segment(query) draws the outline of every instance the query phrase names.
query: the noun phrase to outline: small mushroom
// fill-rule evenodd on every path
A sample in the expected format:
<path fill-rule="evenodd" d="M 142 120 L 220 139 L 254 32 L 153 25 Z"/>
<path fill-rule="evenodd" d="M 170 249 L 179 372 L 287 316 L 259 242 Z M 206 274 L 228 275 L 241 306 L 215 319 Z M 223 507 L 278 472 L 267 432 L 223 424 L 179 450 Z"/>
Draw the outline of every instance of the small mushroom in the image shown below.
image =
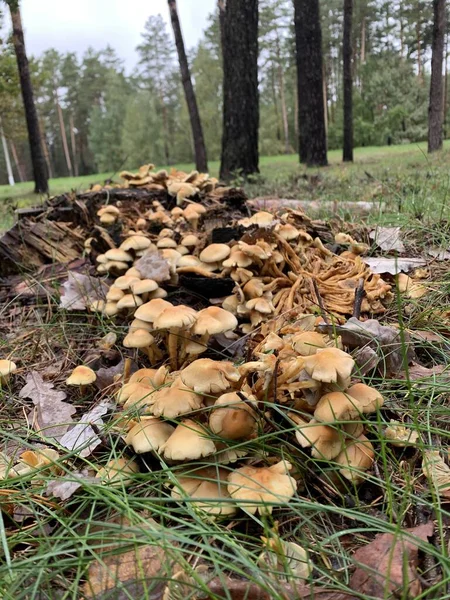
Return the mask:
<path fill-rule="evenodd" d="M 256 404 L 256 398 L 245 394 L 242 391 L 240 396 L 235 392 L 231 392 L 222 395 L 216 400 L 210 414 L 209 421 L 209 426 L 212 432 L 228 440 L 246 439 L 253 435 L 257 429 L 257 420 L 255 411 L 251 404 Z M 245 398 L 245 402 L 242 398 Z"/>
<path fill-rule="evenodd" d="M 174 431 L 174 427 L 154 417 L 141 417 L 141 421 L 139 422 L 130 429 L 125 439 L 126 444 L 133 447 L 134 451 L 138 454 L 154 451 L 158 451 L 163 444 L 167 441 Z"/>
<path fill-rule="evenodd" d="M 188 419 L 179 424 L 167 441 L 160 449 L 160 453 L 167 459 L 173 461 L 195 460 L 215 453 L 216 449 L 214 442 L 207 436 L 207 433 L 200 424 Z"/>
<path fill-rule="evenodd" d="M 194 361 L 182 370 L 180 376 L 184 384 L 189 388 L 200 394 L 212 394 L 223 393 L 239 381 L 240 375 L 238 371 L 231 362 L 225 361 L 215 361 L 211 359 L 203 358 Z"/>
<path fill-rule="evenodd" d="M 230 255 L 231 251 L 230 247 L 227 244 L 216 243 L 208 245 L 200 254 L 199 257 L 202 262 L 209 263 L 214 263 L 221 262 L 227 258 Z"/>
<path fill-rule="evenodd" d="M 338 392 L 331 392 L 321 397 L 314 411 L 314 418 L 319 422 L 331 424 L 342 421 L 350 421 L 356 418 L 363 410 L 356 399 L 351 397 L 348 393 Z"/>
<path fill-rule="evenodd" d="M 376 411 L 383 406 L 384 400 L 383 396 L 376 389 L 361 383 L 357 383 L 348 388 L 345 392 L 357 401 L 362 413 L 371 413 Z"/>
<path fill-rule="evenodd" d="M 338 348 L 325 348 L 323 349 L 318 349 L 316 353 L 310 356 L 304 357 L 304 367 L 307 373 L 314 379 L 321 382 L 342 384 L 347 383 L 351 375 L 355 363 L 351 356 Z M 344 389 L 349 386 L 345 385 Z"/>
<path fill-rule="evenodd" d="M 302 448 L 312 447 L 311 455 L 320 460 L 331 460 L 337 457 L 341 451 L 344 444 L 344 434 L 336 428 L 328 425 L 324 425 L 314 420 L 307 422 L 297 418 L 295 422 L 297 426 L 295 433 L 296 439 Z"/>
<path fill-rule="evenodd" d="M 88 386 L 96 381 L 97 377 L 95 372 L 90 368 L 86 366 L 80 365 L 75 368 L 72 372 L 70 376 L 66 380 L 66 384 L 72 386 L 76 386 L 80 388 L 80 393 L 84 394 L 87 387 Z"/>
<path fill-rule="evenodd" d="M 179 500 L 189 497 L 190 504 L 210 515 L 219 516 L 231 516 L 236 512 L 236 508 L 227 489 L 227 479 L 228 471 L 223 468 L 213 466 L 196 470 L 185 475 L 178 476 L 177 483 L 173 488 L 171 494 L 172 498 Z"/>
<path fill-rule="evenodd" d="M 391 419 L 389 426 L 385 429 L 385 437 L 388 442 L 395 446 L 399 447 L 403 447 L 412 446 L 416 444 L 419 438 L 419 433 L 411 427 L 405 427 L 405 425 L 401 423 Z"/>
<path fill-rule="evenodd" d="M 120 248 L 116 249 L 110 249 L 104 254 L 108 261 L 119 261 L 125 263 L 132 262 L 133 258 L 131 254 Z"/>
<path fill-rule="evenodd" d="M 138 464 L 133 460 L 121 457 L 110 460 L 105 466 L 99 469 L 95 477 L 101 480 L 102 485 L 120 485 L 127 486 L 133 483 L 133 479 L 132 475 L 139 472 Z"/>
<path fill-rule="evenodd" d="M 297 484 L 296 480 L 288 474 L 293 465 L 285 461 L 281 461 L 269 467 L 258 467 L 246 466 L 231 472 L 228 478 L 228 490 L 231 496 L 241 508 L 252 514 L 258 512 L 262 514 L 272 514 L 273 505 L 282 505 L 288 503 L 290 498 L 294 495 Z"/>
<path fill-rule="evenodd" d="M 341 453 L 335 458 L 335 462 L 341 466 L 340 471 L 341 475 L 355 484 L 361 483 L 364 480 L 363 473 L 372 467 L 375 455 L 373 447 L 369 440 L 363 434 L 356 440 L 352 440 L 348 441 Z"/>
<path fill-rule="evenodd" d="M 187 387 L 180 378 L 176 378 L 169 387 L 163 387 L 154 393 L 153 403 L 150 409 L 153 415 L 158 417 L 173 418 L 187 414 L 202 407 L 203 403 L 203 397 Z"/>
<path fill-rule="evenodd" d="M 145 329 L 132 329 L 123 340 L 123 344 L 125 348 L 131 348 L 142 349 L 147 355 L 151 364 L 154 364 L 161 356 L 155 344 L 155 338 L 150 332 Z"/>
<path fill-rule="evenodd" d="M 157 299 L 153 299 L 139 307 L 135 312 L 134 317 L 149 323 L 153 323 L 156 318 L 167 308 L 172 307 L 171 303 L 159 298 Z"/>
<path fill-rule="evenodd" d="M 10 377 L 17 369 L 16 364 L 12 361 L 3 358 L 0 362 L 0 384 L 5 384 L 9 381 Z"/>
<path fill-rule="evenodd" d="M 197 312 L 196 320 L 193 326 L 192 330 L 195 335 L 201 336 L 201 343 L 207 345 L 210 336 L 234 330 L 238 324 L 236 317 L 231 313 L 224 309 L 216 306 L 210 306 Z"/>
<path fill-rule="evenodd" d="M 125 240 L 120 246 L 120 250 L 121 249 L 127 252 L 130 250 L 134 250 L 135 252 L 143 250 L 147 250 L 151 245 L 151 241 L 144 236 L 140 235 L 132 235 Z"/>
<path fill-rule="evenodd" d="M 323 335 L 316 332 L 308 332 L 302 331 L 292 336 L 291 343 L 295 351 L 302 356 L 310 356 L 316 353 L 318 349 L 326 347 L 326 343 Z"/>
<path fill-rule="evenodd" d="M 187 306 L 183 305 L 174 306 L 170 305 L 156 317 L 153 323 L 155 329 L 164 329 L 169 332 L 168 339 L 168 349 L 170 362 L 174 371 L 178 366 L 178 342 L 182 329 L 186 329 L 193 325 L 197 316 L 197 312 L 193 309 Z"/>

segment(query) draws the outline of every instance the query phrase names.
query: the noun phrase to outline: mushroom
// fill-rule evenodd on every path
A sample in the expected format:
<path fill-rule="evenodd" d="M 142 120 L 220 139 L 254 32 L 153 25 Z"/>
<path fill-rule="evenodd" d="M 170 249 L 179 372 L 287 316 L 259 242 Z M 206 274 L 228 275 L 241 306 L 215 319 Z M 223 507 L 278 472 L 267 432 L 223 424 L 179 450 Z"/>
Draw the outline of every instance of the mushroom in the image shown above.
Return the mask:
<path fill-rule="evenodd" d="M 236 507 L 233 502 L 227 488 L 227 481 L 228 471 L 220 467 L 211 466 L 196 470 L 185 475 L 178 476 L 177 483 L 173 488 L 171 494 L 172 498 L 179 500 L 188 497 L 191 505 L 202 511 L 215 516 L 232 516 L 236 511 Z"/>
<path fill-rule="evenodd" d="M 147 294 L 155 291 L 159 288 L 158 283 L 151 279 L 143 279 L 141 280 L 130 284 L 130 288 L 133 293 L 140 296 L 141 295 Z"/>
<path fill-rule="evenodd" d="M 405 425 L 401 423 L 391 419 L 389 426 L 385 429 L 385 437 L 388 442 L 395 446 L 400 447 L 405 447 L 415 445 L 419 438 L 419 433 L 415 430 L 410 427 L 405 427 Z"/>
<path fill-rule="evenodd" d="M 173 418 L 187 414 L 202 407 L 203 403 L 202 396 L 187 387 L 178 376 L 169 387 L 163 387 L 154 393 L 153 399 L 153 403 L 150 409 L 153 415 L 158 417 Z"/>
<path fill-rule="evenodd" d="M 292 336 L 291 343 L 295 351 L 302 356 L 310 356 L 316 353 L 318 349 L 326 347 L 324 336 L 314 331 L 310 332 L 301 331 Z"/>
<path fill-rule="evenodd" d="M 133 258 L 131 254 L 120 248 L 115 248 L 107 251 L 104 256 L 106 257 L 108 261 L 118 261 L 124 263 L 132 262 Z"/>
<path fill-rule="evenodd" d="M 193 326 L 192 330 L 195 335 L 201 336 L 201 343 L 207 345 L 210 336 L 234 330 L 238 324 L 236 317 L 231 313 L 224 309 L 216 306 L 210 306 L 201 310 L 197 314 L 196 320 Z"/>
<path fill-rule="evenodd" d="M 289 475 L 292 465 L 285 461 L 281 461 L 269 467 L 259 467 L 245 466 L 229 474 L 228 481 L 228 490 L 231 496 L 241 508 L 252 514 L 258 512 L 262 514 L 272 514 L 273 506 L 286 504 L 295 492 L 297 483 L 294 478 Z"/>
<path fill-rule="evenodd" d="M 134 250 L 135 252 L 143 250 L 147 250 L 152 244 L 150 240 L 146 237 L 141 235 L 132 235 L 125 240 L 120 246 L 120 250 L 121 249 L 125 251 Z"/>
<path fill-rule="evenodd" d="M 233 384 L 238 382 L 240 378 L 239 372 L 230 361 L 215 361 L 211 359 L 203 358 L 194 361 L 182 370 L 180 374 L 181 379 L 186 386 L 191 389 L 200 394 L 213 394 L 222 393 L 229 389 Z"/>
<path fill-rule="evenodd" d="M 131 428 L 125 439 L 126 444 L 133 447 L 134 451 L 138 454 L 154 451 L 158 451 L 163 444 L 167 441 L 174 431 L 174 427 L 154 417 L 141 417 L 141 421 Z"/>
<path fill-rule="evenodd" d="M 354 440 L 348 441 L 341 453 L 335 458 L 335 462 L 341 466 L 340 471 L 341 475 L 355 484 L 363 482 L 363 473 L 372 467 L 375 455 L 373 447 L 369 440 L 362 434 L 358 439 Z"/>
<path fill-rule="evenodd" d="M 151 364 L 153 364 L 161 357 L 160 353 L 155 344 L 155 338 L 150 332 L 145 329 L 136 329 L 132 328 L 123 341 L 124 348 L 131 348 L 142 349 L 147 355 Z"/>
<path fill-rule="evenodd" d="M 114 283 L 114 287 L 115 287 L 121 290 L 126 290 L 131 289 L 130 287 L 131 285 L 140 281 L 140 277 L 137 277 L 128 275 L 124 275 L 122 276 L 117 278 Z"/>
<path fill-rule="evenodd" d="M 106 299 L 107 301 L 116 303 L 120 300 L 122 299 L 125 294 L 125 292 L 117 287 L 113 285 L 109 289 L 106 295 Z"/>
<path fill-rule="evenodd" d="M 143 300 L 139 296 L 132 294 L 126 294 L 117 302 L 117 306 L 116 304 L 118 310 L 129 309 L 135 309 L 143 304 Z"/>
<path fill-rule="evenodd" d="M 354 365 L 354 360 L 350 355 L 337 348 L 326 348 L 322 349 L 318 349 L 316 353 L 310 356 L 304 357 L 304 367 L 307 373 L 315 380 L 328 383 L 348 384 Z M 349 385 L 344 385 L 345 390 Z"/>
<path fill-rule="evenodd" d="M 80 393 L 84 394 L 86 387 L 95 382 L 97 378 L 96 373 L 90 368 L 86 366 L 80 365 L 75 368 L 70 375 L 66 380 L 66 385 L 76 386 L 80 388 Z"/>
<path fill-rule="evenodd" d="M 311 456 L 320 460 L 331 460 L 337 457 L 341 451 L 344 444 L 344 435 L 337 428 L 322 424 L 313 419 L 309 422 L 303 421 L 303 419 L 297 418 L 293 419 L 297 426 L 295 433 L 296 439 L 302 448 L 312 447 Z"/>
<path fill-rule="evenodd" d="M 216 449 L 214 442 L 207 436 L 206 432 L 201 425 L 191 420 L 187 419 L 178 425 L 173 433 L 161 447 L 160 452 L 166 459 L 174 461 L 193 460 L 208 456 L 215 453 Z"/>
<path fill-rule="evenodd" d="M 169 331 L 168 340 L 168 349 L 170 362 L 174 371 L 178 365 L 178 339 L 183 328 L 188 328 L 194 324 L 198 313 L 193 309 L 187 306 L 183 305 L 174 306 L 170 305 L 155 318 L 153 325 L 155 329 L 165 329 Z"/>
<path fill-rule="evenodd" d="M 11 374 L 17 370 L 17 367 L 15 363 L 11 361 L 3 358 L 0 362 L 0 384 L 5 384 L 9 381 Z"/>
<path fill-rule="evenodd" d="M 176 248 L 177 244 L 175 240 L 168 237 L 164 238 L 162 238 L 157 241 L 156 245 L 158 249 L 171 248 Z"/>
<path fill-rule="evenodd" d="M 219 243 L 209 244 L 200 254 L 199 257 L 202 262 L 207 263 L 214 263 L 221 262 L 229 256 L 231 252 L 230 247 L 226 244 Z"/>
<path fill-rule="evenodd" d="M 185 246 L 191 250 L 197 246 L 200 242 L 199 238 L 195 235 L 191 234 L 188 234 L 183 237 L 181 241 L 181 245 Z"/>
<path fill-rule="evenodd" d="M 156 318 L 167 308 L 172 307 L 171 303 L 159 298 L 157 299 L 153 299 L 139 307 L 135 312 L 134 317 L 141 320 L 149 323 L 153 323 Z"/>
<path fill-rule="evenodd" d="M 384 400 L 383 396 L 376 389 L 361 383 L 357 383 L 348 388 L 345 392 L 357 401 L 362 413 L 371 413 L 376 411 L 383 406 Z"/>
<path fill-rule="evenodd" d="M 132 475 L 139 472 L 138 464 L 133 460 L 121 457 L 110 460 L 104 467 L 99 469 L 96 475 L 96 478 L 101 479 L 101 483 L 105 485 L 121 485 L 126 486 L 130 485 L 133 481 Z"/>
<path fill-rule="evenodd" d="M 249 438 L 256 432 L 257 426 L 257 420 L 255 411 L 251 404 L 256 404 L 256 397 L 242 393 L 239 395 L 235 392 L 230 392 L 220 396 L 215 402 L 209 417 L 209 426 L 212 432 L 228 440 L 232 440 Z"/>
<path fill-rule="evenodd" d="M 348 393 L 338 392 L 330 392 L 321 397 L 314 411 L 314 417 L 316 420 L 324 423 L 333 424 L 340 421 L 350 421 L 356 418 L 363 410 L 356 399 L 351 397 Z"/>

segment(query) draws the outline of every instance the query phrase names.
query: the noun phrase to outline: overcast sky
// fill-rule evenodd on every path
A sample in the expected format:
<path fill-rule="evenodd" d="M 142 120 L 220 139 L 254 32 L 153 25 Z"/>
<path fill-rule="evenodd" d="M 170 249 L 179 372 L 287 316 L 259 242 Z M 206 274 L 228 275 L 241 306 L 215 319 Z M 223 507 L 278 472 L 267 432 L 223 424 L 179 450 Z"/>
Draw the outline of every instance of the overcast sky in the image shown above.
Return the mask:
<path fill-rule="evenodd" d="M 135 48 L 140 42 L 140 34 L 148 17 L 160 13 L 170 25 L 167 0 L 76 0 L 72 3 L 65 0 L 21 0 L 22 17 L 28 54 L 37 56 L 51 46 L 61 52 L 74 51 L 81 55 L 88 45 L 100 50 L 109 43 L 125 61 L 127 71 L 131 70 L 137 62 Z M 199 39 L 207 21 L 207 16 L 214 11 L 216 0 L 179 0 L 178 8 L 184 36 L 187 48 L 192 47 Z"/>

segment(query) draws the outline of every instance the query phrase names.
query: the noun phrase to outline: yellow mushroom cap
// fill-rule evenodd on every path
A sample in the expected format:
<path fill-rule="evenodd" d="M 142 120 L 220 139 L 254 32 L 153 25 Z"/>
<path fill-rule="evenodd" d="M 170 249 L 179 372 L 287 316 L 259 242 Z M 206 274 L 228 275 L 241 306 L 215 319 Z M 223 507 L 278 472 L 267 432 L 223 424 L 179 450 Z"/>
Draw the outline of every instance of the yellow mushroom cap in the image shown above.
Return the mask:
<path fill-rule="evenodd" d="M 97 377 L 95 372 L 90 368 L 86 366 L 80 365 L 75 368 L 72 372 L 70 376 L 66 380 L 66 384 L 74 386 L 81 386 L 88 385 L 96 381 Z"/>
<path fill-rule="evenodd" d="M 357 400 L 362 412 L 365 413 L 371 413 L 382 407 L 384 400 L 383 396 L 376 389 L 361 383 L 357 383 L 347 389 L 346 393 Z"/>
<path fill-rule="evenodd" d="M 296 438 L 302 448 L 312 447 L 312 457 L 323 460 L 332 460 L 340 453 L 344 444 L 344 435 L 336 428 L 318 423 L 314 420 L 308 422 L 304 421 L 302 425 L 296 418 L 297 427 L 295 434 Z"/>
<path fill-rule="evenodd" d="M 123 275 L 123 276 L 117 278 L 114 283 L 114 286 L 119 289 L 124 290 L 128 290 L 132 284 L 137 282 L 140 281 L 140 278 L 132 276 L 127 275 Z"/>
<path fill-rule="evenodd" d="M 193 329 L 194 334 L 199 335 L 213 335 L 234 330 L 238 324 L 236 317 L 231 313 L 224 309 L 216 306 L 210 306 L 197 312 L 197 317 Z"/>
<path fill-rule="evenodd" d="M 16 364 L 12 361 L 6 359 L 2 359 L 1 361 L 0 359 L 0 378 L 3 377 L 7 377 L 11 374 L 15 372 L 17 368 Z"/>
<path fill-rule="evenodd" d="M 125 251 L 133 250 L 137 251 L 140 250 L 144 250 L 150 247 L 151 243 L 149 239 L 144 236 L 138 235 L 133 235 L 126 239 L 120 246 L 121 249 Z"/>
<path fill-rule="evenodd" d="M 154 343 L 155 339 L 151 333 L 144 329 L 134 329 L 130 331 L 124 339 L 123 342 L 124 347 L 129 348 L 147 348 Z"/>
<path fill-rule="evenodd" d="M 162 238 L 157 241 L 156 246 L 161 249 L 164 248 L 176 248 L 177 244 L 175 240 L 167 237 L 166 238 Z"/>
<path fill-rule="evenodd" d="M 183 305 L 174 306 L 170 305 L 156 317 L 153 323 L 156 329 L 167 329 L 191 326 L 195 321 L 197 316 L 197 311 L 187 306 Z"/>
<path fill-rule="evenodd" d="M 229 472 L 225 468 L 206 467 L 184 475 L 178 476 L 178 485 L 174 486 L 171 493 L 172 497 L 180 500 L 187 496 L 195 507 L 209 514 L 216 515 L 231 516 L 236 512 L 236 508 L 227 489 L 227 477 Z"/>
<path fill-rule="evenodd" d="M 105 257 L 110 261 L 119 261 L 124 263 L 131 262 L 133 259 L 132 255 L 120 248 L 116 249 L 111 249 L 105 252 Z"/>
<path fill-rule="evenodd" d="M 228 490 L 231 496 L 241 508 L 253 514 L 258 511 L 262 514 L 272 514 L 273 506 L 286 504 L 295 492 L 297 483 L 294 478 L 289 475 L 292 465 L 284 460 L 270 467 L 257 467 L 245 466 L 231 473 L 228 478 Z"/>
<path fill-rule="evenodd" d="M 132 474 L 139 472 L 138 464 L 133 460 L 125 458 L 116 458 L 111 460 L 102 468 L 97 472 L 96 477 L 102 480 L 102 484 L 107 485 L 129 485 L 133 482 Z"/>
<path fill-rule="evenodd" d="M 200 241 L 198 237 L 192 234 L 187 234 L 189 235 L 184 236 L 181 241 L 181 245 L 188 247 L 194 247 L 198 245 Z"/>
<path fill-rule="evenodd" d="M 295 351 L 302 356 L 308 356 L 312 355 L 316 353 L 318 349 L 326 347 L 324 336 L 314 331 L 310 332 L 301 331 L 293 336 L 291 340 L 292 345 Z"/>
<path fill-rule="evenodd" d="M 331 392 L 321 397 L 314 411 L 314 418 L 318 421 L 331 424 L 341 421 L 349 421 L 356 418 L 362 411 L 361 407 L 356 399 L 351 397 L 348 393 L 338 392 Z"/>
<path fill-rule="evenodd" d="M 137 454 L 149 452 L 154 450 L 157 451 L 167 440 L 174 431 L 174 427 L 154 417 L 147 417 L 130 429 L 125 439 L 125 444 L 132 446 Z"/>
<path fill-rule="evenodd" d="M 375 455 L 373 447 L 369 440 L 363 434 L 356 440 L 349 441 L 339 455 L 335 458 L 335 462 L 343 467 L 340 470 L 341 475 L 347 479 L 355 483 L 360 483 L 363 479 L 363 472 L 371 468 Z"/>
<path fill-rule="evenodd" d="M 201 425 L 191 420 L 185 420 L 177 426 L 175 430 L 164 445 L 159 449 L 166 459 L 175 461 L 194 460 L 214 454 L 216 450 L 214 442 L 208 438 L 206 432 Z"/>
<path fill-rule="evenodd" d="M 318 349 L 316 353 L 310 356 L 304 357 L 304 367 L 307 373 L 315 380 L 328 383 L 337 383 L 339 378 L 344 379 L 350 377 L 355 363 L 351 356 L 338 348 L 326 348 L 322 349 Z"/>
<path fill-rule="evenodd" d="M 135 308 L 140 306 L 143 304 L 143 300 L 139 296 L 132 294 L 125 294 L 117 303 L 117 307 L 120 311 L 125 308 Z"/>
<path fill-rule="evenodd" d="M 106 300 L 109 301 L 114 302 L 118 302 L 125 294 L 126 293 L 122 290 L 113 285 L 114 286 L 111 286 L 106 295 Z"/>
<path fill-rule="evenodd" d="M 187 414 L 202 407 L 203 405 L 203 400 L 202 396 L 196 393 L 185 385 L 180 378 L 176 378 L 169 387 L 163 387 L 156 391 L 153 398 L 153 403 L 150 410 L 152 414 L 158 417 L 162 416 L 166 418 L 175 418 L 179 416 Z"/>
<path fill-rule="evenodd" d="M 171 303 L 159 298 L 157 299 L 153 299 L 139 307 L 135 312 L 134 317 L 146 322 L 153 323 L 156 318 L 167 308 L 172 307 Z"/>
<path fill-rule="evenodd" d="M 130 286 L 130 288 L 133 293 L 138 295 L 146 293 L 152 292 L 158 289 L 158 283 L 151 279 L 144 279 L 136 282 L 133 282 Z"/>
<path fill-rule="evenodd" d="M 210 414 L 209 420 L 209 424 L 211 431 L 225 439 L 229 439 L 234 440 L 251 436 L 257 430 L 257 423 L 256 414 L 252 406 L 252 402 L 256 403 L 256 398 L 242 393 L 249 403 L 245 402 L 236 392 L 232 392 L 221 395 L 215 402 Z"/>
<path fill-rule="evenodd" d="M 211 359 L 203 358 L 194 361 L 182 370 L 180 376 L 184 384 L 189 388 L 200 394 L 212 394 L 224 392 L 232 386 L 232 384 L 238 382 L 240 378 L 239 372 L 230 361 L 215 361 Z"/>
<path fill-rule="evenodd" d="M 207 263 L 211 263 L 221 261 L 225 259 L 230 255 L 231 251 L 230 247 L 226 244 L 215 243 L 208 246 L 201 252 L 199 257 L 201 261 Z"/>

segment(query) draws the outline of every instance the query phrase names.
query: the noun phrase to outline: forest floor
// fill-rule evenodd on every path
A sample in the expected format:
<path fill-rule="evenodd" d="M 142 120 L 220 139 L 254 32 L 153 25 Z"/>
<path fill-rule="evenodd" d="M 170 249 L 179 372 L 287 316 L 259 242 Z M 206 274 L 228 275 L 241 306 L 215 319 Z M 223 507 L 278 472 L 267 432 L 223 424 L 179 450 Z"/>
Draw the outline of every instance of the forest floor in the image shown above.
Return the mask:
<path fill-rule="evenodd" d="M 333 466 L 304 453 L 304 481 L 288 504 L 274 509 L 273 516 L 251 515 L 241 511 L 231 519 L 207 517 L 190 502 L 177 502 L 169 495 L 168 482 L 173 482 L 172 468 L 150 457 L 140 461 L 142 472 L 132 474 L 132 485 L 102 486 L 84 473 L 123 455 L 124 448 L 115 421 L 93 428 L 102 443 L 94 454 L 81 459 L 69 450 L 60 456 L 63 474 L 44 470 L 33 482 L 30 474 L 0 484 L 0 600 L 52 600 L 162 598 L 134 585 L 136 577 L 167 577 L 164 560 L 180 565 L 187 581 L 163 600 L 214 598 L 258 600 L 309 598 L 320 600 L 368 600 L 372 598 L 448 598 L 450 585 L 450 469 L 445 462 L 433 483 L 424 476 L 422 458 L 431 450 L 438 450 L 447 460 L 450 435 L 450 324 L 449 219 L 450 150 L 428 158 L 422 145 L 358 149 L 354 165 L 340 165 L 338 153 L 330 153 L 331 166 L 320 170 L 300 167 L 295 156 L 262 158 L 260 177 L 244 186 L 248 196 L 267 203 L 271 198 L 304 199 L 321 202 L 317 215 L 339 224 L 350 223 L 347 230 L 368 232 L 374 225 L 399 226 L 406 257 L 421 258 L 425 263 L 419 276 L 428 293 L 418 298 L 408 298 L 395 291 L 394 298 L 379 322 L 400 332 L 401 341 L 393 349 L 380 337 L 377 348 L 386 359 L 393 352 L 403 365 L 395 374 L 372 370 L 363 380 L 383 393 L 386 404 L 365 422 L 366 433 L 375 448 L 375 462 L 361 485 L 333 485 Z M 34 432 L 36 415 L 30 417 L 28 397 L 20 392 L 32 370 L 41 373 L 50 399 L 60 403 L 55 386 L 77 410 L 77 417 L 108 398 L 108 388 L 73 393 L 63 383 L 72 368 L 79 363 L 105 364 L 123 354 L 122 340 L 128 325 L 80 311 L 59 310 L 59 284 L 46 281 L 39 287 L 39 298 L 23 306 L 14 297 L 0 302 L 0 358 L 12 357 L 20 367 L 12 382 L 0 389 L 0 452 L 18 448 L 36 448 L 43 440 Z M 274 456 L 298 462 L 297 450 L 277 428 L 250 443 L 255 457 Z M 307 551 L 313 567 L 308 571 L 280 555 L 260 557 L 268 538 L 277 542 L 278 537 L 295 542 Z M 27 184 L 18 185 L 11 196 L 8 186 L 0 187 L 0 201 L 21 206 L 36 202 Z M 52 195 L 104 181 L 105 175 L 51 181 Z M 405 446 L 388 444 L 385 432 L 392 419 L 406 426 Z M 341 201 L 368 201 L 375 207 L 369 213 L 338 207 Z M 215 592 L 208 593 L 201 568 L 217 577 Z M 371 256 L 394 259 L 396 253 L 371 247 Z M 49 493 L 48 483 L 66 477 L 66 487 Z M 360 574 L 358 560 L 380 574 L 375 577 Z M 297 594 L 282 586 L 287 582 L 304 582 Z M 238 585 L 243 580 L 257 584 L 250 592 Z M 438 262 L 428 250 L 448 252 Z M 365 557 L 353 558 L 358 548 L 369 549 Z M 0 221 L 0 229 L 9 226 L 10 218 Z M 373 545 L 375 534 L 386 536 Z M 108 348 L 106 334 L 115 340 Z M 80 489 L 74 476 L 84 479 Z M 217 164 L 211 164 L 211 174 L 216 174 Z M 235 591 L 225 576 L 237 583 Z"/>

